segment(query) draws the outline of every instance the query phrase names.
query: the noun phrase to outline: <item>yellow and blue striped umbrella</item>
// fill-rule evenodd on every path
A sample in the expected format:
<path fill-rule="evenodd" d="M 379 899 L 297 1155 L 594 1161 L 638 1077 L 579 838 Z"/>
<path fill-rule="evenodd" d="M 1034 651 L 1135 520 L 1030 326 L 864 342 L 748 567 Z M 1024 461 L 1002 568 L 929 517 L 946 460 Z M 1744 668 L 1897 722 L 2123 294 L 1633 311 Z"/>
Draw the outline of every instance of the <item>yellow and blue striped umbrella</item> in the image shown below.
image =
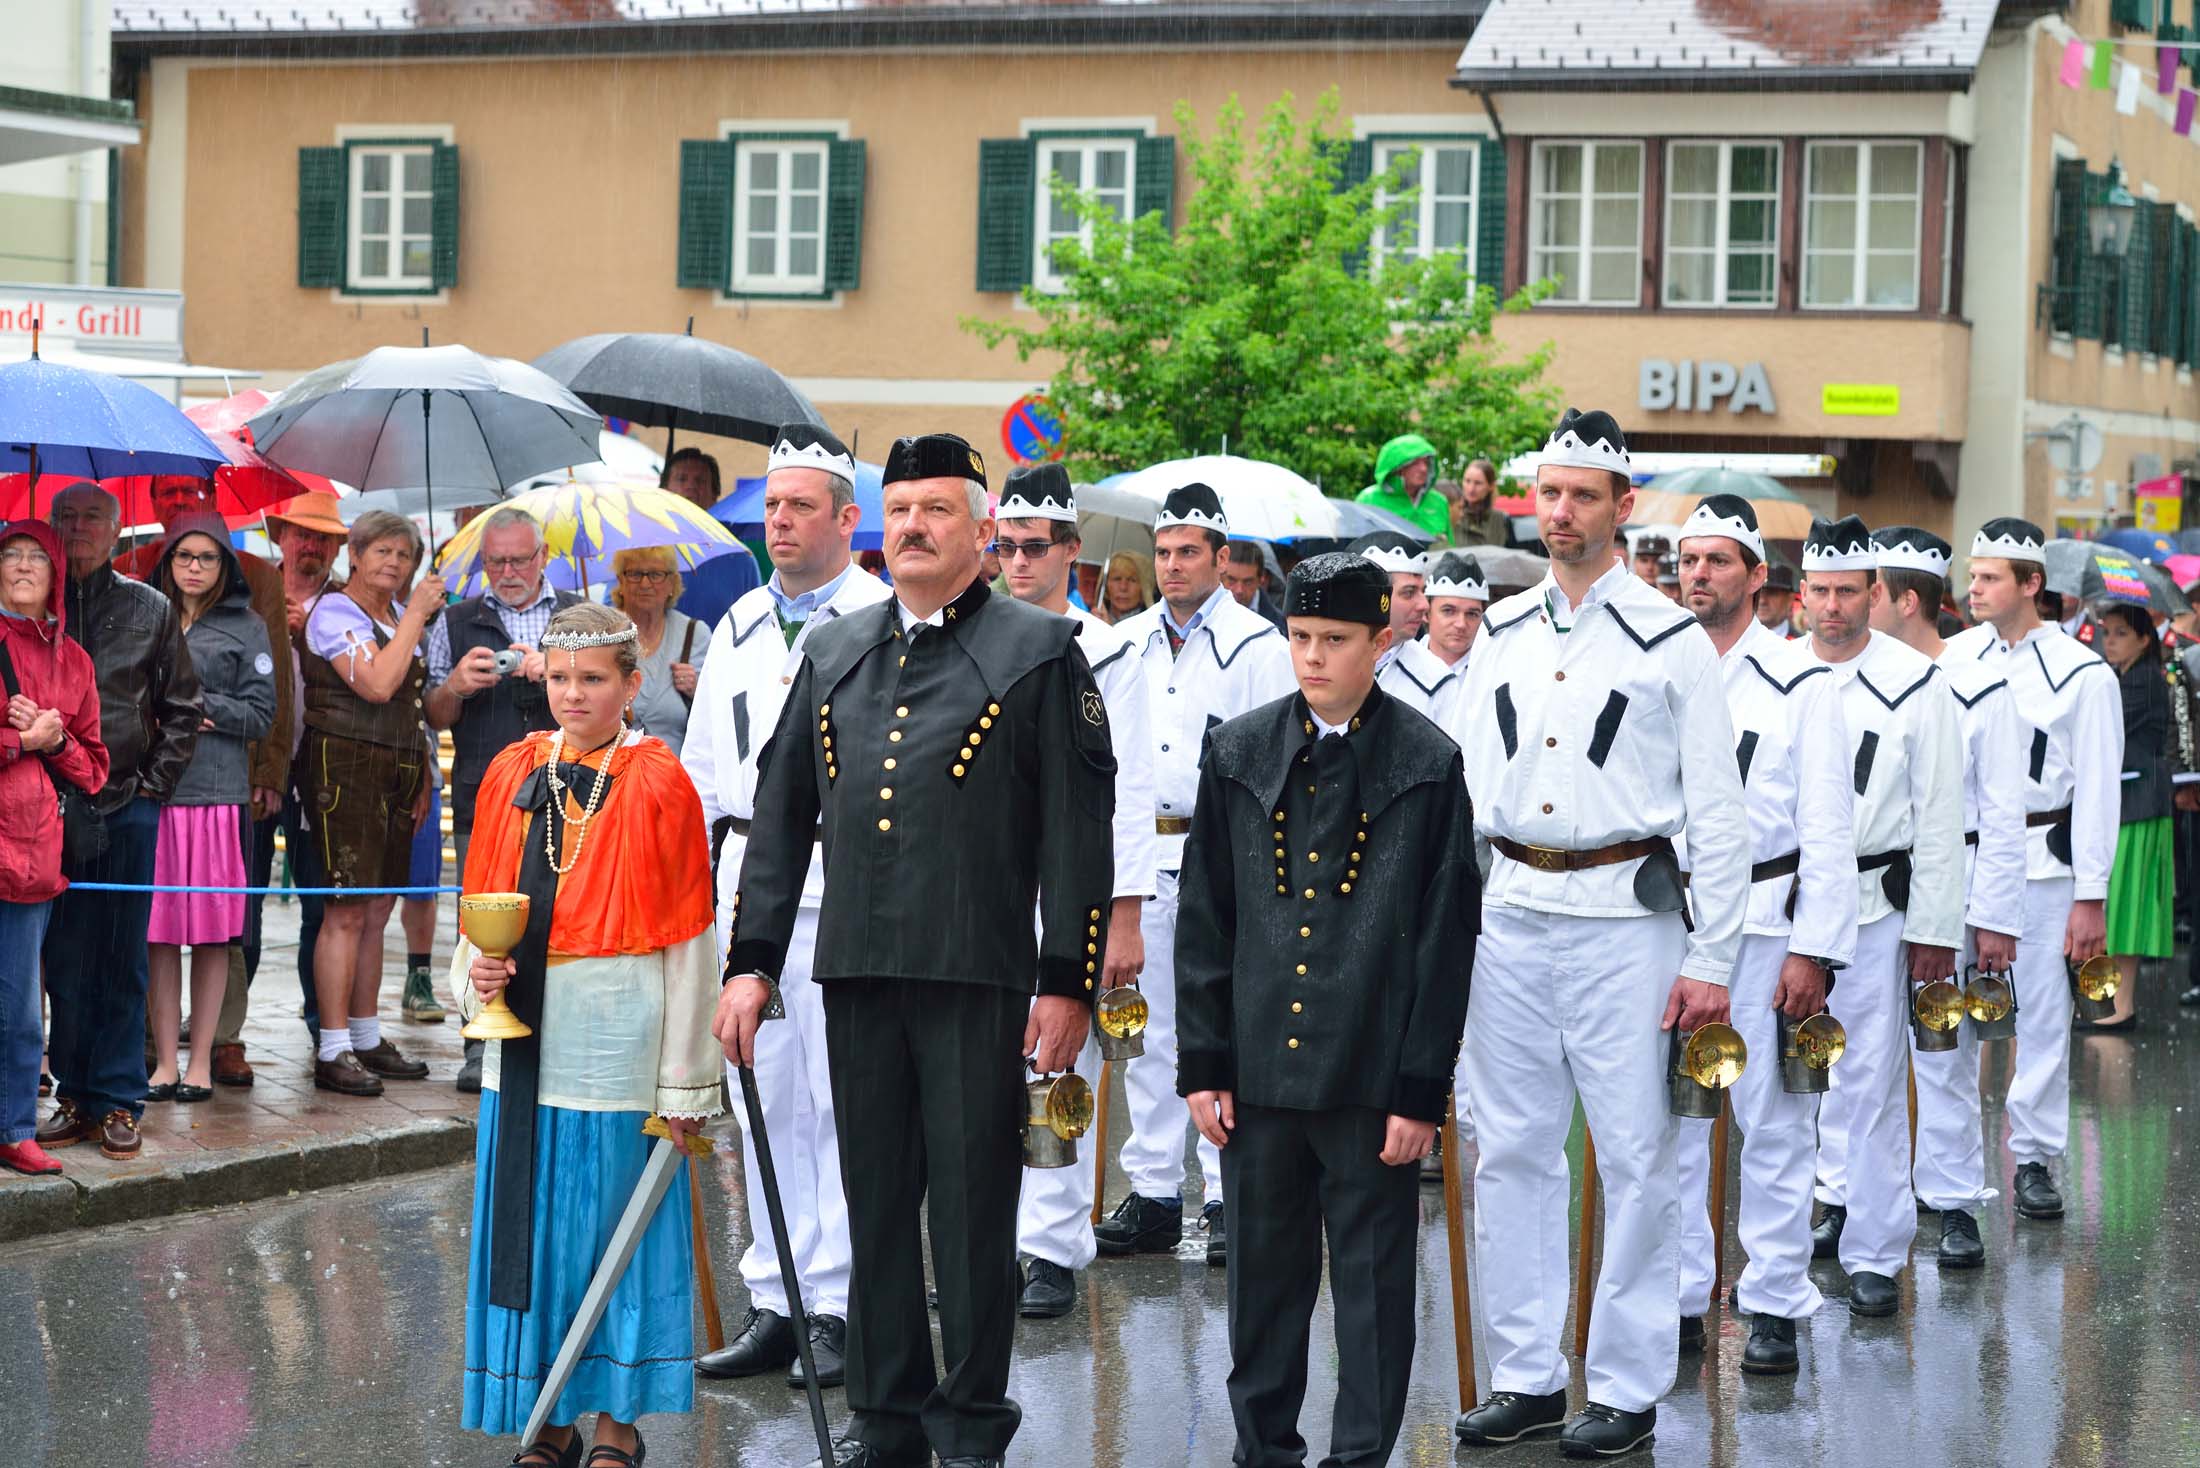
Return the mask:
<path fill-rule="evenodd" d="M 683 497 L 652 485 L 574 481 L 513 495 L 501 504 L 525 510 L 542 525 L 548 554 L 547 580 L 565 590 L 582 590 L 611 582 L 614 553 L 643 546 L 671 549 L 682 571 L 716 556 L 744 550 L 739 540 L 727 526 Z M 485 511 L 459 530 L 442 548 L 435 563 L 453 593 L 466 597 L 488 589 L 481 562 L 481 531 L 490 514 Z"/>

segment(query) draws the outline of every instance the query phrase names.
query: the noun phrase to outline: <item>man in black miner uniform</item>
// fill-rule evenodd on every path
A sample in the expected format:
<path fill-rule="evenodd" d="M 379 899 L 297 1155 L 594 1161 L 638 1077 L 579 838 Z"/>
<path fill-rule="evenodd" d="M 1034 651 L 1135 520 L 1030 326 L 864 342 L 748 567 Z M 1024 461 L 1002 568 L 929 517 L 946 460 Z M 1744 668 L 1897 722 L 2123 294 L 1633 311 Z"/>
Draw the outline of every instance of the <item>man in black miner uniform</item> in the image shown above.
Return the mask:
<path fill-rule="evenodd" d="M 896 596 L 815 631 L 762 764 L 715 1031 L 735 1063 L 747 1064 L 795 923 L 814 833 L 822 829 L 825 880 L 812 975 L 823 989 L 828 1056 L 853 1250 L 845 1371 L 851 1418 L 833 1458 L 843 1468 L 968 1468 L 1001 1464 L 1021 1411 L 1005 1394 L 1017 1307 L 1015 1243 L 1026 1056 L 1044 1073 L 1069 1069 L 1087 1034 L 1112 886 L 1111 825 L 1115 766 L 1104 704 L 1075 638 L 1075 622 L 991 593 L 980 576 L 981 550 L 992 538 L 982 459 L 961 438 L 942 434 L 897 440 L 883 470 L 884 541 Z M 918 1220 L 927 1203 L 947 1375 L 935 1377 Z M 1036 902 L 1045 936 L 1036 939 L 1028 915 Z"/>
<path fill-rule="evenodd" d="M 1386 1464 L 1400 1431 L 1415 1333 L 1419 1165 L 1442 1118 L 1463 1031 L 1481 899 L 1469 805 L 1457 745 L 1436 725 L 1375 686 L 1375 664 L 1390 642 L 1391 577 L 1363 556 L 1337 552 L 1308 559 L 1289 575 L 1285 609 L 1298 692 L 1224 723 L 1208 734 L 1184 868 L 1177 944 L 1178 1084 L 1202 1133 L 1220 1148 L 1232 1261 L 1227 1294 L 1232 1362 L 1228 1383 L 1240 1466 L 1284 1468 L 1306 1459 L 1297 1421 L 1306 1386 L 1309 1323 L 1322 1273 L 1324 1229 L 1332 1271 L 1339 1378 L 1327 1466 Z"/>

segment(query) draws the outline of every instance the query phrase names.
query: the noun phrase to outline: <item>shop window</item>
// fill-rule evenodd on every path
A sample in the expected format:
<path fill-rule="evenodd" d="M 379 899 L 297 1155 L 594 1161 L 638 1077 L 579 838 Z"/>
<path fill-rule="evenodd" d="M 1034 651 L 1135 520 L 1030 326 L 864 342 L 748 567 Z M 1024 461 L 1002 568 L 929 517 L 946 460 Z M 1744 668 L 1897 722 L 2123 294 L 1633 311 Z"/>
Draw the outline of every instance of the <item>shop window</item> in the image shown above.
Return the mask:
<path fill-rule="evenodd" d="M 1802 304 L 1807 308 L 1911 310 L 1917 309 L 1923 149 L 1917 142 L 1813 143 L 1807 147 Z"/>
<path fill-rule="evenodd" d="M 1052 262 L 1051 250 L 1060 241 L 1073 240 L 1090 249 L 1093 226 L 1052 194 L 1053 178 L 1098 200 L 1108 211 L 1125 220 L 1159 212 L 1165 225 L 1172 222 L 1175 184 L 1174 138 L 1129 132 L 981 140 L 978 170 L 979 194 L 977 289 L 1010 292 L 1035 283 L 1043 290 L 1059 290 L 1063 283 Z"/>
<path fill-rule="evenodd" d="M 1780 146 L 1776 143 L 1675 142 L 1667 152 L 1665 252 L 1662 264 L 1663 300 L 1669 306 L 1710 307 L 1770 307 L 1776 303 L 1780 172 Z"/>
<path fill-rule="evenodd" d="M 1557 282 L 1550 302 L 1558 304 L 1635 305 L 1640 302 L 1643 145 L 1638 142 L 1538 142 L 1533 151 L 1530 258 L 1530 275 Z"/>
<path fill-rule="evenodd" d="M 299 150 L 299 285 L 326 286 L 361 295 L 428 295 L 457 283 L 459 175 L 457 147 L 432 139 L 377 139 Z"/>
<path fill-rule="evenodd" d="M 682 143 L 676 282 L 680 287 L 713 289 L 733 297 L 820 299 L 860 287 L 867 144 L 826 133 L 748 133 Z"/>

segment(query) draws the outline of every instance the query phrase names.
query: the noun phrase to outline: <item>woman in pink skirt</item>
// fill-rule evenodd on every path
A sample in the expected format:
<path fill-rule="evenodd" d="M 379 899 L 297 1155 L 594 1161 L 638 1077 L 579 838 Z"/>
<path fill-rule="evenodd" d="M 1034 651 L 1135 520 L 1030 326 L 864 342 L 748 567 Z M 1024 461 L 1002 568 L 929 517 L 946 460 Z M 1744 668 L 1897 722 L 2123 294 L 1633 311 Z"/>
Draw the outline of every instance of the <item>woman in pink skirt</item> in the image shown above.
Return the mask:
<path fill-rule="evenodd" d="M 194 756 L 159 815 L 154 880 L 156 887 L 240 888 L 246 884 L 239 824 L 250 796 L 249 745 L 271 729 L 275 708 L 272 659 L 265 625 L 251 607 L 249 590 L 220 518 L 190 517 L 172 526 L 151 579 L 176 605 L 200 686 L 205 713 Z M 228 970 L 228 949 L 243 934 L 245 899 L 241 893 L 158 891 L 153 898 L 148 934 L 148 1012 L 155 1053 L 148 1099 L 198 1103 L 210 1099 L 212 1046 Z M 179 1078 L 177 1053 L 181 1014 L 182 950 L 191 949 L 191 1007 L 194 1036 L 207 1038 L 192 1046 L 188 1071 Z"/>

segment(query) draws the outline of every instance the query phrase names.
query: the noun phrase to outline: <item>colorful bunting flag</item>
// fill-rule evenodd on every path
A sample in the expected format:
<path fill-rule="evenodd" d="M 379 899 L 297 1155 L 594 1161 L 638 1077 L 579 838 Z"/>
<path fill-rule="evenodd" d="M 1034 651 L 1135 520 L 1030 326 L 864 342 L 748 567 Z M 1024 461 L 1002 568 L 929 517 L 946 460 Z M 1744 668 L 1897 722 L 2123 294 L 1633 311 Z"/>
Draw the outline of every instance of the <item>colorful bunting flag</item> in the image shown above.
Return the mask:
<path fill-rule="evenodd" d="M 2090 89 L 2105 90 L 2111 86 L 2114 55 L 2113 42 L 2104 40 L 2092 43 L 2089 79 Z"/>
<path fill-rule="evenodd" d="M 2181 48 L 2170 45 L 2162 45 L 2156 50 L 2157 72 L 2156 84 L 2158 94 L 2168 96 L 2175 92 L 2177 85 L 2177 76 L 2182 60 Z"/>
<path fill-rule="evenodd" d="M 2189 136 L 2194 122 L 2196 104 L 2200 104 L 2200 94 L 2189 88 L 2180 88 L 2177 99 L 2174 130 L 2178 136 Z"/>
<path fill-rule="evenodd" d="M 2088 44 L 2079 38 L 2067 41 L 2062 59 L 2060 78 L 2064 85 L 2073 88 L 2083 88 L 2086 84 L 2090 62 Z"/>
<path fill-rule="evenodd" d="M 2128 116 L 2135 115 L 2138 107 L 2142 77 L 2138 67 L 2129 63 L 2123 63 L 2119 66 L 2116 86 L 2115 109 L 2118 114 Z"/>

